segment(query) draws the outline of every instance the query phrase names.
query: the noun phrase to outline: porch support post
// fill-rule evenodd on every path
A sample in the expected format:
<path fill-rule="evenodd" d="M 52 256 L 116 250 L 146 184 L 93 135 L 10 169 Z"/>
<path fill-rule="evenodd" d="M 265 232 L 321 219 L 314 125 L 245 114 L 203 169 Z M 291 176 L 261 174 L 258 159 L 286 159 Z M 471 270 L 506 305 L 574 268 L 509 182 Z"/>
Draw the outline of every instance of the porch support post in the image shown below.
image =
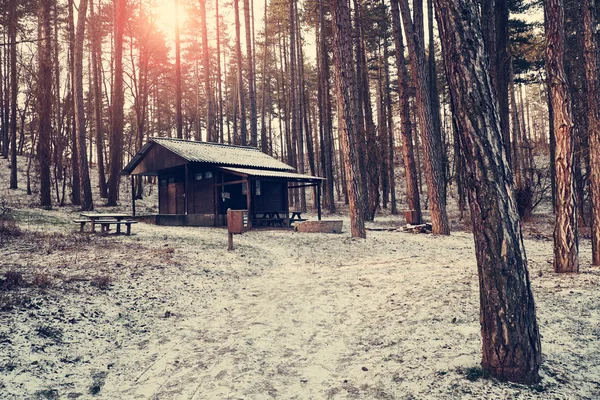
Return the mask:
<path fill-rule="evenodd" d="M 134 175 L 132 175 L 130 176 L 131 180 L 131 186 L 132 204 L 132 216 L 135 216 L 136 214 L 135 199 L 135 188 Z"/>
<path fill-rule="evenodd" d="M 319 181 L 317 185 L 317 206 L 318 216 L 318 220 L 321 221 L 321 181 Z"/>
<path fill-rule="evenodd" d="M 252 227 L 253 212 L 252 211 L 252 182 L 249 177 L 248 177 L 246 185 L 247 191 L 247 199 L 248 219 L 248 228 L 251 229 Z"/>
<path fill-rule="evenodd" d="M 189 169 L 188 164 L 185 164 L 185 168 L 184 195 L 184 212 L 186 216 L 188 213 L 188 200 L 189 180 Z"/>
<path fill-rule="evenodd" d="M 284 197 L 285 217 L 285 225 L 286 227 L 290 227 L 289 208 L 289 190 L 288 185 L 289 187 L 289 182 L 286 180 L 284 184 Z"/>

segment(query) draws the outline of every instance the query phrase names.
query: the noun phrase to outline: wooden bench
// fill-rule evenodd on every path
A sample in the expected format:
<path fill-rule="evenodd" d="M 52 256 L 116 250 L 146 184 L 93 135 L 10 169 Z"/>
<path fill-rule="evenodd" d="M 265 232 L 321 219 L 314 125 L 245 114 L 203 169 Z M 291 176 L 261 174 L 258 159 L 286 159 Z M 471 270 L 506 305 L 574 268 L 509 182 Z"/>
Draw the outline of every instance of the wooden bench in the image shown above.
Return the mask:
<path fill-rule="evenodd" d="M 104 220 L 100 219 L 95 221 L 95 224 L 99 224 L 101 227 L 101 233 L 106 233 L 109 229 L 110 225 L 116 225 L 116 233 L 121 233 L 121 225 L 126 225 L 126 235 L 131 235 L 131 225 L 137 223 L 137 221 L 131 220 L 120 220 L 120 221 L 112 219 L 106 219 Z"/>
<path fill-rule="evenodd" d="M 84 227 L 86 223 L 90 223 L 93 222 L 89 219 L 76 219 L 72 222 L 80 224 L 80 232 L 82 232 L 84 231 Z"/>

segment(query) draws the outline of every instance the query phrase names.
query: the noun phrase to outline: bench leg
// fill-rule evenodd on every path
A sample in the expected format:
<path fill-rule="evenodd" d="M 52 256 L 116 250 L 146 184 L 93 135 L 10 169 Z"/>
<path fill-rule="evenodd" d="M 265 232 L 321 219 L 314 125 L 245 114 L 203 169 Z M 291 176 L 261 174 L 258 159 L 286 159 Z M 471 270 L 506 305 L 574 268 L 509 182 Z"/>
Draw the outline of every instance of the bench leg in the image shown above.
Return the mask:
<path fill-rule="evenodd" d="M 95 233 L 95 222 L 93 221 L 91 221 L 91 232 L 94 233 Z"/>
<path fill-rule="evenodd" d="M 84 230 L 85 222 L 81 222 L 80 225 L 80 232 L 83 232 Z"/>
<path fill-rule="evenodd" d="M 117 225 L 117 229 L 116 233 L 119 234 L 121 233 L 121 229 L 120 231 L 121 224 L 119 223 L 115 224 Z"/>
<path fill-rule="evenodd" d="M 131 231 L 131 225 L 132 224 L 128 223 L 126 225 L 126 231 L 127 233 L 125 234 L 130 235 Z"/>

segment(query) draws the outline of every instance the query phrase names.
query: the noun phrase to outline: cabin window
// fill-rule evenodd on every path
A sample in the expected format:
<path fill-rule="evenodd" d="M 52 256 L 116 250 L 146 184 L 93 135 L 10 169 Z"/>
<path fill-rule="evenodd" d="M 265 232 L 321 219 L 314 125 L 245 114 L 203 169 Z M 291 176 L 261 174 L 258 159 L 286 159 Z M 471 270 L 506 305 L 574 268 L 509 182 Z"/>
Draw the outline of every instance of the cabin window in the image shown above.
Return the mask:
<path fill-rule="evenodd" d="M 175 179 L 176 178 L 172 177 L 168 179 L 168 183 L 170 184 L 174 184 L 175 183 Z"/>
<path fill-rule="evenodd" d="M 205 172 L 205 178 L 207 179 L 211 179 L 213 176 L 212 172 L 208 171 L 209 172 Z"/>
<path fill-rule="evenodd" d="M 196 173 L 195 176 L 195 180 L 198 181 L 203 179 L 203 174 L 201 173 Z"/>
<path fill-rule="evenodd" d="M 162 179 L 160 182 L 161 187 L 166 187 L 167 183 L 167 180 L 166 179 Z"/>
<path fill-rule="evenodd" d="M 257 195 L 261 195 L 261 181 L 257 180 L 255 184 L 255 194 Z"/>
<path fill-rule="evenodd" d="M 242 195 L 247 195 L 247 182 L 246 184 L 245 182 L 241 184 L 242 186 Z"/>

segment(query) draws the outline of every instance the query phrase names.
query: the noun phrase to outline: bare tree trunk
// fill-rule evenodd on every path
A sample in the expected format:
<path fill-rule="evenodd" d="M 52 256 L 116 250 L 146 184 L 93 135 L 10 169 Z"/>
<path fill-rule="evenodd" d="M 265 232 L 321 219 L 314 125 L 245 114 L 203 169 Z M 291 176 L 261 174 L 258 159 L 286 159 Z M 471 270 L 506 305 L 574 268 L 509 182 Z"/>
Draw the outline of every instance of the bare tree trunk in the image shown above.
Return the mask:
<path fill-rule="evenodd" d="M 591 236 L 592 248 L 592 265 L 600 265 L 600 121 L 598 113 L 600 109 L 600 104 L 598 82 L 598 51 L 594 35 L 596 24 L 596 18 L 594 4 L 593 0 L 582 0 L 583 25 L 584 33 L 584 46 L 585 74 L 587 93 L 587 117 L 589 133 L 590 159 L 590 171 L 589 175 L 590 183 L 590 190 L 592 209 L 592 232 Z"/>
<path fill-rule="evenodd" d="M 432 222 L 432 230 L 434 234 L 449 235 L 450 233 L 443 190 L 443 174 L 441 162 L 441 145 L 439 141 L 439 136 L 434 130 L 431 108 L 431 101 L 428 88 L 429 83 L 424 52 L 424 47 L 420 35 L 416 35 L 407 0 L 400 0 L 400 8 L 409 51 L 413 79 L 415 84 L 418 118 L 425 160 L 425 171 Z"/>
<path fill-rule="evenodd" d="M 76 30 L 76 39 L 74 51 L 74 85 L 75 109 L 74 107 L 77 136 L 77 146 L 79 157 L 79 165 L 82 195 L 82 210 L 92 210 L 93 206 L 91 186 L 87 157 L 86 132 L 84 109 L 83 88 L 83 44 L 85 37 L 85 22 L 87 10 L 87 0 L 79 0 L 78 20 Z"/>
<path fill-rule="evenodd" d="M 577 223 L 573 177 L 574 143 L 573 127 L 569 89 L 564 71 L 564 8 L 562 0 L 546 0 L 545 5 L 546 35 L 546 67 L 553 113 L 554 131 L 556 142 L 556 152 L 554 160 L 556 167 L 556 199 L 555 208 L 556 218 L 554 234 L 554 272 L 579 272 L 578 251 Z"/>
<path fill-rule="evenodd" d="M 408 87 L 408 76 L 404 54 L 404 46 L 401 28 L 399 11 L 398 0 L 391 0 L 391 6 L 393 30 L 395 49 L 396 66 L 398 73 L 398 91 L 401 122 L 402 151 L 405 173 L 407 192 L 407 203 L 409 210 L 415 211 L 416 221 L 413 223 L 420 223 L 422 219 L 419 185 L 417 170 L 414 153 L 412 132 L 413 130 L 410 117 L 409 92 Z"/>
<path fill-rule="evenodd" d="M 352 46 L 351 42 L 352 32 L 349 7 L 346 0 L 332 0 L 333 40 L 333 51 L 338 104 L 338 123 L 344 161 L 350 209 L 351 227 L 351 233 L 353 237 L 366 238 L 362 209 L 360 185 L 358 174 L 358 163 L 356 151 L 356 123 L 355 119 L 356 93 L 354 86 L 353 71 L 351 63 L 352 57 Z"/>
<path fill-rule="evenodd" d="M 38 151 L 37 152 L 40 171 L 40 205 L 47 208 L 51 206 L 50 162 L 51 156 L 50 149 L 51 127 L 52 98 L 51 85 L 40 85 L 38 95 L 39 131 Z M 51 36 L 51 10 L 52 0 L 42 0 L 39 2 L 38 19 L 40 28 L 38 31 L 40 36 L 38 50 L 39 57 L 38 82 L 52 82 L 52 57 L 51 53 L 52 49 Z"/>
<path fill-rule="evenodd" d="M 110 175 L 108 183 L 108 200 L 107 205 L 112 206 L 117 205 L 120 176 L 122 167 L 123 149 L 123 113 L 124 101 L 123 78 L 123 35 L 126 16 L 126 0 L 117 0 L 115 16 L 114 31 L 114 58 L 115 58 L 112 120 L 110 148 Z"/>
<path fill-rule="evenodd" d="M 498 379 L 526 383 L 533 383 L 539 380 L 539 369 L 541 362 L 541 347 L 534 302 L 527 269 L 527 261 L 513 188 L 514 184 L 502 142 L 502 135 L 498 113 L 499 104 L 496 99 L 489 74 L 489 60 L 481 39 L 482 30 L 476 0 L 435 0 L 436 12 L 453 106 L 455 112 L 461 148 L 465 155 L 469 179 L 469 196 L 478 267 L 480 291 L 480 315 L 483 349 L 482 367 Z M 489 105 L 482 109 L 481 104 Z"/>

